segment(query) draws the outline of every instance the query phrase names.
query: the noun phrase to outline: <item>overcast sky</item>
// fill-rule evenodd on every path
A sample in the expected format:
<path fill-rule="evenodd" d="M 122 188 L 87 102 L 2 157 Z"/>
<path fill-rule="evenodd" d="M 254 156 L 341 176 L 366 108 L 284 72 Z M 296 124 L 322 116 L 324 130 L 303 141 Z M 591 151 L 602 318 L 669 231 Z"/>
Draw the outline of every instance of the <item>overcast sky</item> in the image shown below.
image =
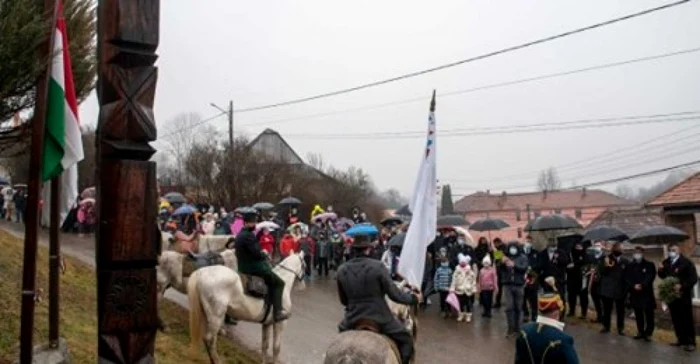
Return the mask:
<path fill-rule="evenodd" d="M 456 61 L 670 2 L 657 0 L 525 1 L 366 1 L 295 1 L 161 0 L 159 77 L 155 111 L 160 128 L 181 112 L 196 112 L 207 118 L 219 112 L 210 105 L 211 101 L 225 107 L 232 98 L 237 109 L 256 106 L 327 92 Z M 483 190 L 525 191 L 534 189 L 539 170 L 609 153 L 606 163 L 561 169 L 560 173 L 565 186 L 605 180 L 700 159 L 700 150 L 687 151 L 698 142 L 680 142 L 661 148 L 616 156 L 613 151 L 665 134 L 699 125 L 699 120 L 576 130 L 472 136 L 447 136 L 439 131 L 447 129 L 543 123 L 700 110 L 700 52 L 658 60 L 452 96 L 438 97 L 437 115 L 438 175 L 441 183 L 451 183 L 454 195 Z M 426 128 L 429 99 L 432 88 L 444 93 L 546 74 L 700 47 L 700 1 L 529 48 L 371 89 L 292 106 L 235 115 L 235 131 L 253 137 L 268 127 L 280 132 L 303 158 L 310 152 L 321 152 L 326 162 L 341 168 L 353 165 L 366 169 L 380 189 L 393 187 L 410 196 L 425 143 L 424 137 L 383 139 L 310 139 L 309 135 L 420 131 Z M 423 97 L 423 101 L 312 118 L 306 116 Z M 96 123 L 98 108 L 94 95 L 81 105 L 81 120 L 88 125 Z M 226 117 L 219 117 L 210 124 L 225 132 Z M 634 185 L 651 184 L 661 176 L 629 182 Z M 693 132 L 670 136 L 669 142 Z"/>

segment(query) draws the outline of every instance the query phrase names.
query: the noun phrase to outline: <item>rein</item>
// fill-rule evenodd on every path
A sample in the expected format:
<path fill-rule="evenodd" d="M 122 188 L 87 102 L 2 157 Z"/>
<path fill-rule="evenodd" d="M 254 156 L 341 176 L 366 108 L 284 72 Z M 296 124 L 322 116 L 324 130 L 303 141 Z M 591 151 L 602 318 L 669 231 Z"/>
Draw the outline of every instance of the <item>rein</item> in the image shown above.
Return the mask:
<path fill-rule="evenodd" d="M 304 279 L 305 263 L 303 259 L 299 256 L 297 255 L 300 261 L 301 265 L 301 271 L 298 275 L 298 273 L 282 264 L 282 261 L 273 268 L 281 268 L 281 269 L 291 273 L 294 275 L 298 282 L 300 282 Z"/>

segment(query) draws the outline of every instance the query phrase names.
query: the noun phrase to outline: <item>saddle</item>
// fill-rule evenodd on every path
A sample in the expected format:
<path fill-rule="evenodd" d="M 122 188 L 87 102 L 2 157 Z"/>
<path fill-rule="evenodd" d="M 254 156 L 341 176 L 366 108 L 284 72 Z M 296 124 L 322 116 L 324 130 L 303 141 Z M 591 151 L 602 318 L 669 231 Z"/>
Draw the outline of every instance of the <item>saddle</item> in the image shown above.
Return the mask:
<path fill-rule="evenodd" d="M 188 253 L 185 255 L 185 259 L 183 261 L 183 277 L 189 277 L 192 273 L 198 269 L 205 267 L 217 265 L 224 265 L 224 260 L 220 253 L 209 251 L 202 254 Z"/>
<path fill-rule="evenodd" d="M 257 298 L 267 298 L 268 296 L 269 289 L 263 278 L 257 276 L 244 274 L 239 273 L 242 283 L 244 289 L 244 293 L 250 296 Z"/>

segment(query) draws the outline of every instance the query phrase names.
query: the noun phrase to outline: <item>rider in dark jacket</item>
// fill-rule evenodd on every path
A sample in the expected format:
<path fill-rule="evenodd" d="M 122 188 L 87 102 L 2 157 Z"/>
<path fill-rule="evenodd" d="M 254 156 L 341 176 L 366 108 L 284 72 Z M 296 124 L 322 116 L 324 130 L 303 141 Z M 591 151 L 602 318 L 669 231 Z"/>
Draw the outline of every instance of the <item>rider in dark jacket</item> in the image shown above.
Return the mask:
<path fill-rule="evenodd" d="M 243 213 L 245 225 L 235 240 L 235 251 L 238 264 L 239 273 L 262 277 L 269 288 L 270 296 L 272 302 L 274 318 L 275 322 L 279 322 L 288 318 L 288 314 L 283 312 L 282 299 L 282 295 L 284 287 L 284 281 L 274 273 L 268 259 L 268 255 L 262 250 L 256 237 L 253 231 L 255 227 L 257 219 L 257 214 L 252 211 Z"/>
<path fill-rule="evenodd" d="M 369 258 L 373 248 L 368 236 L 357 235 L 352 246 L 354 257 L 341 266 L 337 274 L 338 290 L 341 303 L 346 307 L 345 316 L 339 327 L 340 332 L 354 329 L 360 320 L 369 320 L 377 325 L 381 333 L 392 339 L 397 345 L 403 363 L 408 363 L 413 355 L 413 339 L 410 334 L 391 312 L 385 300 L 386 296 L 398 303 L 409 305 L 416 305 L 420 300 L 420 295 L 414 295 L 402 292 L 392 281 L 388 271 L 379 260 Z"/>

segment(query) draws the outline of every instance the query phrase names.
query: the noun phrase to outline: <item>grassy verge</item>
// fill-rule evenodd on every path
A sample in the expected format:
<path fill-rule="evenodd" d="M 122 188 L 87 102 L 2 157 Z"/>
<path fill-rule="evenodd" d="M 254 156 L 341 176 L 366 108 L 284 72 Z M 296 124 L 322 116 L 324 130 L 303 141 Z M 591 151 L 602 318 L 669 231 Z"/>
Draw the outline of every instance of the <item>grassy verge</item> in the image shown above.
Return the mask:
<path fill-rule="evenodd" d="M 74 259 L 66 258 L 67 272 L 61 276 L 61 299 L 60 335 L 66 339 L 74 363 L 94 363 L 96 359 L 97 318 L 96 311 L 96 277 L 93 269 L 87 265 Z M 0 364 L 11 363 L 17 355 L 19 346 L 21 273 L 23 248 L 22 241 L 0 229 L 0 314 Z M 158 334 L 156 344 L 156 355 L 158 363 L 209 363 L 205 350 L 194 350 L 189 346 L 188 317 L 186 310 L 166 300 L 161 312 L 170 327 L 170 332 L 166 334 Z M 37 288 L 43 290 L 43 300 L 36 305 L 34 340 L 35 344 L 47 341 L 48 335 L 48 250 L 40 246 L 37 262 Z M 260 362 L 257 355 L 235 345 L 227 340 L 219 340 L 219 354 L 228 363 L 246 364 Z"/>

